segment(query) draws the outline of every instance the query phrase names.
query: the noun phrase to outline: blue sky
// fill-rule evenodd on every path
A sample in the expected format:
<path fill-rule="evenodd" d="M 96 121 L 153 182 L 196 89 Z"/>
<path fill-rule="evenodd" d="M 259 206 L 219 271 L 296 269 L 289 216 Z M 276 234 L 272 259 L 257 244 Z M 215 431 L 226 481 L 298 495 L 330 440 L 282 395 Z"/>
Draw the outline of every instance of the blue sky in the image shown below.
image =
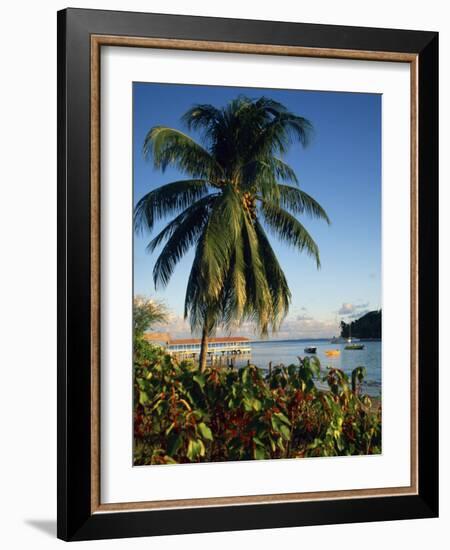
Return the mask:
<path fill-rule="evenodd" d="M 195 103 L 209 103 L 221 107 L 241 93 L 253 98 L 265 95 L 282 103 L 293 112 L 309 119 L 314 127 L 313 140 L 307 148 L 292 147 L 284 160 L 294 168 L 302 189 L 313 196 L 324 207 L 332 221 L 330 226 L 303 216 L 302 221 L 319 246 L 322 266 L 318 272 L 313 260 L 272 238 L 271 242 L 287 277 L 293 297 L 289 314 L 275 338 L 327 337 L 338 333 L 338 322 L 381 307 L 381 94 L 367 94 L 163 84 L 133 83 L 134 203 L 151 189 L 186 176 L 170 168 L 164 174 L 153 169 L 152 163 L 143 159 L 142 146 L 146 134 L 155 124 L 185 130 L 180 120 L 183 113 Z M 163 299 L 173 313 L 169 327 L 173 335 L 181 336 L 189 333 L 188 326 L 182 319 L 185 290 L 194 251 L 187 254 L 177 267 L 167 288 L 156 293 L 152 279 L 152 271 L 158 251 L 151 255 L 144 249 L 152 236 L 134 236 L 134 293 Z M 234 332 L 254 335 L 253 326 L 245 325 Z M 163 222 L 155 226 L 154 235 L 164 226 Z"/>

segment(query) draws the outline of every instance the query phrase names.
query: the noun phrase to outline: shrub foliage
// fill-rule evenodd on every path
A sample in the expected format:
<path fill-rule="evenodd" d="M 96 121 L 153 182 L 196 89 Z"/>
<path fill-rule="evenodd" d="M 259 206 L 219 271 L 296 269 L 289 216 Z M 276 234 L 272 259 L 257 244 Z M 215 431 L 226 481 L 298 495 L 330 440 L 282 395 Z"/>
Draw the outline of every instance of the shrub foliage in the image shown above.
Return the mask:
<path fill-rule="evenodd" d="M 355 369 L 349 379 L 343 371 L 333 368 L 323 371 L 316 357 L 299 358 L 299 365 L 276 366 L 270 374 L 252 365 L 239 369 L 211 366 L 201 373 L 198 364 L 191 361 L 180 361 L 141 339 L 135 341 L 134 374 L 134 464 L 139 465 L 240 460 L 376 454 L 381 453 L 381 409 L 373 406 L 370 397 L 361 393 L 361 383 L 365 374 L 363 366 Z"/>

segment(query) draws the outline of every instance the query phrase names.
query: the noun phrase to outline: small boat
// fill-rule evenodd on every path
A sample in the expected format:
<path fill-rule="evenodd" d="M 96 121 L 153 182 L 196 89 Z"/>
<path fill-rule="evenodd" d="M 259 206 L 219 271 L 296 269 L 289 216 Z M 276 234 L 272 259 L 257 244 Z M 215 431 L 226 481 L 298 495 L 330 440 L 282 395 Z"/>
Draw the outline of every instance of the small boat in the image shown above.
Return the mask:
<path fill-rule="evenodd" d="M 346 345 L 344 349 L 347 350 L 363 350 L 364 348 L 364 344 L 348 344 L 350 345 Z"/>
<path fill-rule="evenodd" d="M 325 353 L 325 355 L 330 357 L 331 356 L 339 356 L 340 354 L 340 350 L 326 350 Z"/>
<path fill-rule="evenodd" d="M 317 350 L 317 347 L 311 346 L 310 347 L 306 347 L 304 350 L 305 353 L 311 354 L 315 354 Z"/>
<path fill-rule="evenodd" d="M 359 342 L 359 339 L 353 337 L 352 339 L 351 329 L 352 323 L 350 323 L 349 326 L 349 335 L 346 341 L 346 342 L 348 346 L 344 349 L 363 349 L 364 347 L 363 345 L 362 348 L 354 347 L 350 347 L 356 345 L 353 343 L 358 342 Z"/>

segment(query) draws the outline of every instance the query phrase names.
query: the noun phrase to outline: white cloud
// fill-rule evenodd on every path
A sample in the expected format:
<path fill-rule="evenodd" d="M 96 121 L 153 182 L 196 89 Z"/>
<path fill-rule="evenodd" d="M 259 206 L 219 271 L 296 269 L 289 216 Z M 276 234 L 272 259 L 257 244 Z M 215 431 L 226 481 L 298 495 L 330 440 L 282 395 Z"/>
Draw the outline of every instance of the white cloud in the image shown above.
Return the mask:
<path fill-rule="evenodd" d="M 338 329 L 336 321 L 332 319 L 315 319 L 311 317 L 307 319 L 287 319 L 282 325 L 279 332 L 274 336 L 279 339 L 302 338 L 316 338 L 333 336 L 338 333 Z"/>
<path fill-rule="evenodd" d="M 338 314 L 343 315 L 345 315 L 353 313 L 354 309 L 354 305 L 350 303 L 343 303 L 340 309 L 338 310 Z"/>
<path fill-rule="evenodd" d="M 312 321 L 313 319 L 310 315 L 306 314 L 302 315 L 299 315 L 295 318 L 299 321 Z"/>
<path fill-rule="evenodd" d="M 365 303 L 356 304 L 348 303 L 343 303 L 341 307 L 338 311 L 337 313 L 340 315 L 347 315 L 351 316 L 351 314 L 356 315 L 362 315 L 361 310 L 367 309 L 369 305 L 369 301 Z"/>
<path fill-rule="evenodd" d="M 172 337 L 177 338 L 187 338 L 191 337 L 191 332 L 190 323 L 181 316 L 174 314 L 170 316 L 169 322 L 160 329 L 164 328 L 164 332 L 168 332 Z"/>
<path fill-rule="evenodd" d="M 335 336 L 339 331 L 336 321 L 332 319 L 318 320 L 309 315 L 299 315 L 295 317 L 289 317 L 285 319 L 277 333 L 270 334 L 270 338 L 279 339 L 314 338 Z M 182 316 L 172 315 L 169 321 L 166 325 L 157 327 L 157 330 L 167 332 L 174 338 L 184 338 L 191 337 L 190 324 Z M 240 325 L 236 325 L 229 331 L 219 330 L 216 335 L 220 336 L 233 334 L 234 335 L 246 336 L 253 339 L 259 339 L 260 337 L 253 322 L 245 322 Z M 193 336 L 199 337 L 199 334 Z"/>

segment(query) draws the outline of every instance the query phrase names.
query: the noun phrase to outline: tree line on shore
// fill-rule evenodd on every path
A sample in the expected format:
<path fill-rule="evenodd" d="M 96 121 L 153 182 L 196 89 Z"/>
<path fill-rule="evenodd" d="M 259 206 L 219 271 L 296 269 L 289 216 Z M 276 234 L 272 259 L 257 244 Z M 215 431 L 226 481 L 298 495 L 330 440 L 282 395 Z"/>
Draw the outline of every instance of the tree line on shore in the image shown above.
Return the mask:
<path fill-rule="evenodd" d="M 347 338 L 350 336 L 361 339 L 381 339 L 382 335 L 382 310 L 375 310 L 367 313 L 360 318 L 348 323 L 341 321 L 341 337 Z"/>

